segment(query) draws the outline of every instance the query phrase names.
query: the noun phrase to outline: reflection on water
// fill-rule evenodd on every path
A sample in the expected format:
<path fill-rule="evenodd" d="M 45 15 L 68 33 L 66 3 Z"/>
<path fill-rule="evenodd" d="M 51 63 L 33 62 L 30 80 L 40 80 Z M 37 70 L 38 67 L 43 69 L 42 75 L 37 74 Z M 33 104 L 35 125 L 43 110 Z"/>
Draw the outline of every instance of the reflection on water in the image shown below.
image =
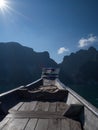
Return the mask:
<path fill-rule="evenodd" d="M 92 104 L 98 108 L 98 85 L 69 85 L 69 87 L 75 91 L 80 95 L 83 97 Z"/>

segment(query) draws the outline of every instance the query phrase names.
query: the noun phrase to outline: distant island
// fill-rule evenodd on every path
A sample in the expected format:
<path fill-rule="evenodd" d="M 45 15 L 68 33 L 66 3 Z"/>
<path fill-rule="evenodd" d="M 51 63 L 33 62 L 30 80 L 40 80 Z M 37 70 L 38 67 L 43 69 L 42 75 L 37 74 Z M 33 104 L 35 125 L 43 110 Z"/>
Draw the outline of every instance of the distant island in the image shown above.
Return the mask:
<path fill-rule="evenodd" d="M 60 69 L 60 79 L 63 83 L 68 84 L 97 84 L 98 82 L 98 51 L 93 47 L 91 47 L 87 50 L 81 50 L 75 53 L 70 54 L 69 56 L 65 56 L 62 63 L 58 64 L 52 59 L 50 57 L 48 52 L 36 52 L 32 49 L 28 47 L 23 46 L 18 43 L 14 42 L 9 42 L 7 43 L 0 43 L 0 86 L 2 85 L 4 86 L 9 85 L 7 86 L 13 85 L 17 86 L 22 85 L 24 85 L 33 81 L 39 78 L 40 78 L 43 66 L 44 67 L 59 67 Z"/>

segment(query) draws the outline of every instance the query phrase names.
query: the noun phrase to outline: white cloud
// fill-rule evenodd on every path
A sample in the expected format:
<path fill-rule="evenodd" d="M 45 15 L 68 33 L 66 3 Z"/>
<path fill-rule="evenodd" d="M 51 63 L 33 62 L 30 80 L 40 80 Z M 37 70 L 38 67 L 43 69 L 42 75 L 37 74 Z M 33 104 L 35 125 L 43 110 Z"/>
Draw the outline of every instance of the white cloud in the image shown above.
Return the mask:
<path fill-rule="evenodd" d="M 98 41 L 97 36 L 93 36 L 91 33 L 88 38 L 81 38 L 79 41 L 79 46 L 77 46 L 81 48 L 87 46 L 91 44 L 93 44 Z"/>
<path fill-rule="evenodd" d="M 62 47 L 58 49 L 58 54 L 63 54 L 65 52 L 69 52 L 69 49 L 64 47 Z"/>

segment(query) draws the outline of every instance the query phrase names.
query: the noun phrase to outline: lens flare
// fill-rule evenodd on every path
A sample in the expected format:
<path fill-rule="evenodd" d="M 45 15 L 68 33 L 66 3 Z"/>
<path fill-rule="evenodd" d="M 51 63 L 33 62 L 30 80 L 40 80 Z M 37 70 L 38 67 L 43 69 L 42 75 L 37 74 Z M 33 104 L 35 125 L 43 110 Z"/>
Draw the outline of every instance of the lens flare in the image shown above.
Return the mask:
<path fill-rule="evenodd" d="M 6 7 L 6 1 L 4 0 L 0 0 L 0 9 L 2 9 Z"/>

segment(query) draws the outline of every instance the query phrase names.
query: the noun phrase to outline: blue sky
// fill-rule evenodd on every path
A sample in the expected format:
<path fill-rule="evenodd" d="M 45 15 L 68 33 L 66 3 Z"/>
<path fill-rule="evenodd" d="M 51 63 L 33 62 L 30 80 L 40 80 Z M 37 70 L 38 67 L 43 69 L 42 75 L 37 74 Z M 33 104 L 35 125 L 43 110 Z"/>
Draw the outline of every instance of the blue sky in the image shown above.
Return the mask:
<path fill-rule="evenodd" d="M 35 51 L 40 52 L 47 51 L 50 53 L 50 57 L 54 59 L 57 63 L 62 61 L 64 56 L 68 55 L 72 52 L 75 52 L 80 49 L 86 49 L 90 46 L 95 46 L 98 50 L 98 0 L 5 0 L 6 4 L 6 6 L 2 8 L 0 8 L 0 42 L 8 42 L 13 41 L 18 42 L 23 45 L 26 46 L 33 48 Z"/>

